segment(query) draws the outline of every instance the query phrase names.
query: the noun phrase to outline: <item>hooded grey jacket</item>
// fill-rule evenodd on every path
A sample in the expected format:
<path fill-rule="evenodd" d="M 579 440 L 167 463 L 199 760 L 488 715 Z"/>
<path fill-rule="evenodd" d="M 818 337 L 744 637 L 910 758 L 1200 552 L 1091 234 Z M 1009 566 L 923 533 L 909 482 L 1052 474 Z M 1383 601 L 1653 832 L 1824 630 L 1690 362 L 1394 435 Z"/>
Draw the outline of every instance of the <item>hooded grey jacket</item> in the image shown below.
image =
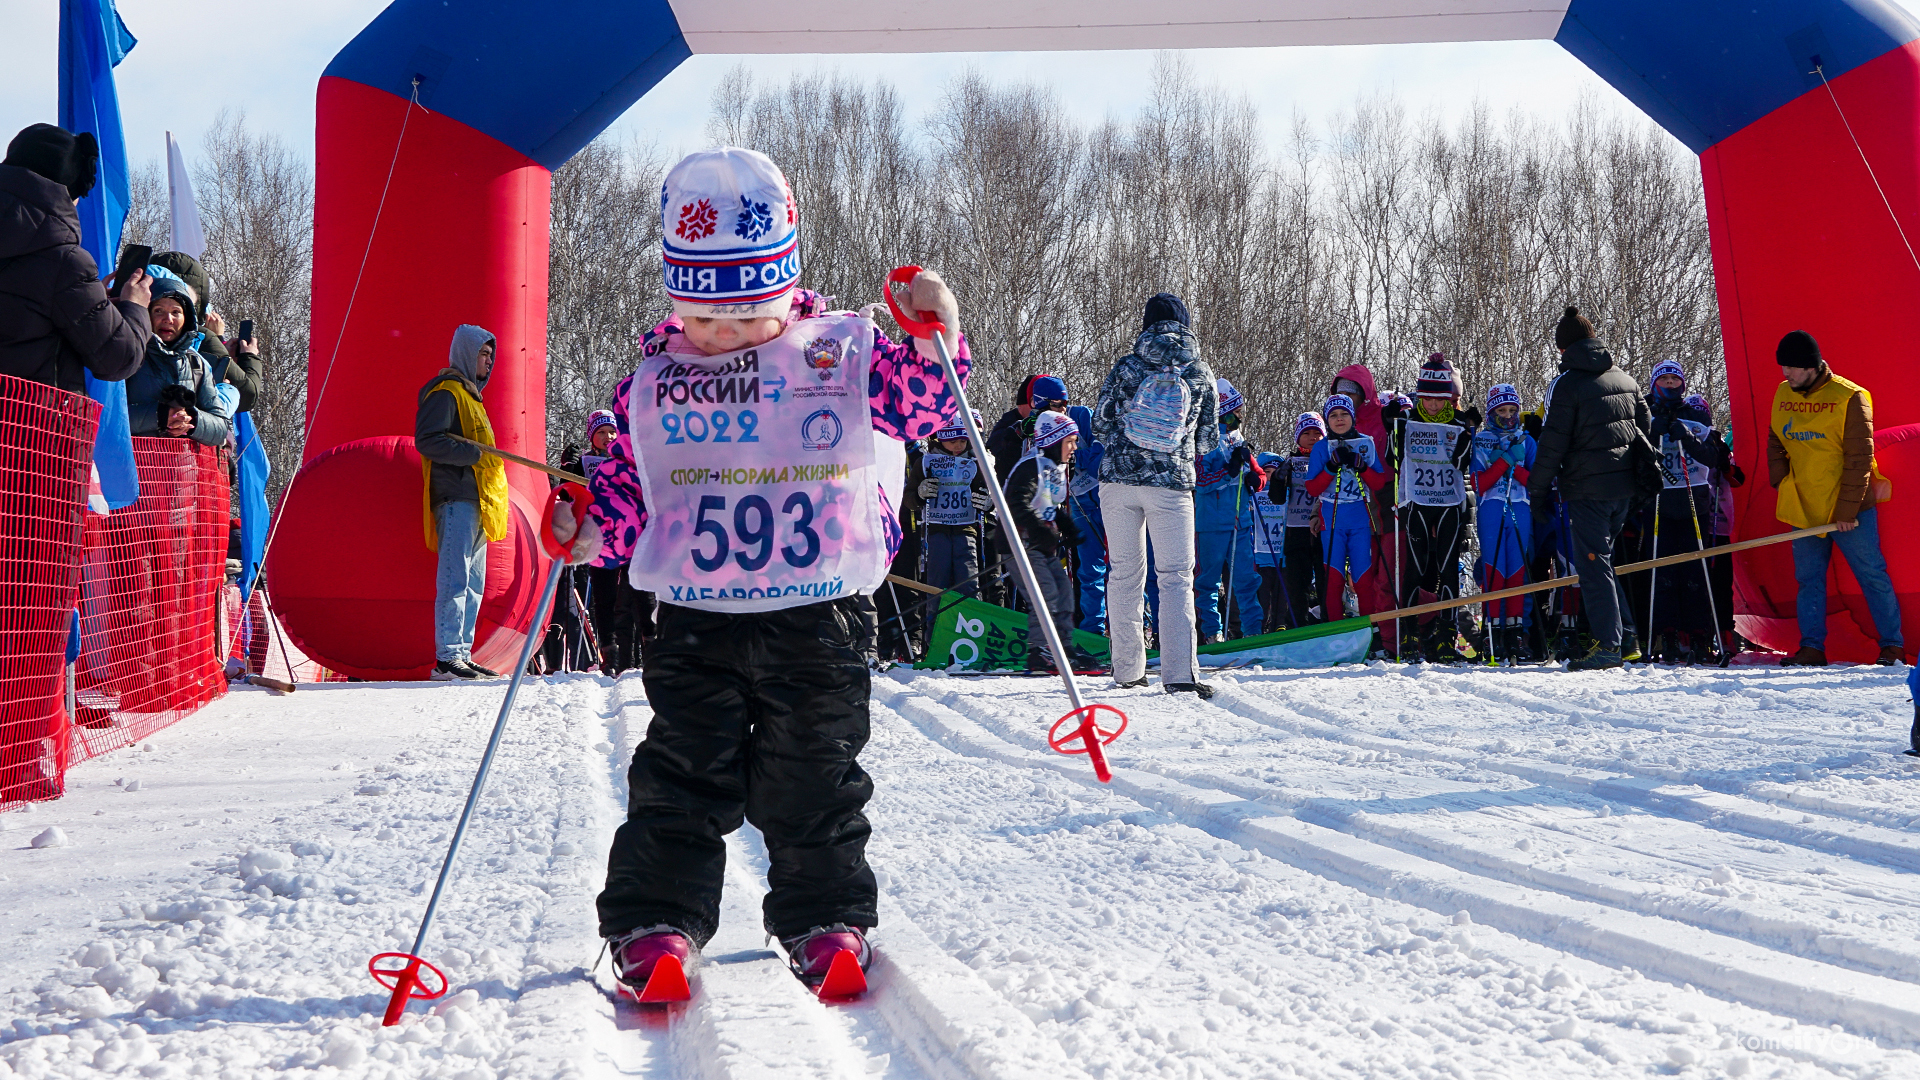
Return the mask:
<path fill-rule="evenodd" d="M 1216 380 L 1209 366 L 1198 357 L 1198 342 L 1189 328 L 1172 319 L 1152 324 L 1138 335 L 1133 351 L 1119 358 L 1103 385 L 1091 422 L 1095 440 L 1105 449 L 1099 469 L 1100 482 L 1192 491 L 1196 480 L 1196 457 L 1214 449 L 1219 441 Z M 1136 446 L 1124 433 L 1122 420 L 1140 385 L 1150 375 L 1173 365 L 1189 389 L 1190 405 L 1180 447 L 1170 455 Z"/>
<path fill-rule="evenodd" d="M 449 380 L 460 381 L 477 400 L 482 400 L 487 379 L 478 375 L 479 352 L 483 346 L 496 343 L 492 334 L 477 326 L 463 324 L 456 329 L 449 351 L 449 367 L 436 374 L 419 392 L 416 420 L 416 446 L 422 457 L 432 462 L 429 501 L 434 508 L 447 501 L 480 502 L 473 467 L 480 459 L 483 452 L 448 436 L 462 434 L 457 404 L 451 394 L 434 392 Z"/>

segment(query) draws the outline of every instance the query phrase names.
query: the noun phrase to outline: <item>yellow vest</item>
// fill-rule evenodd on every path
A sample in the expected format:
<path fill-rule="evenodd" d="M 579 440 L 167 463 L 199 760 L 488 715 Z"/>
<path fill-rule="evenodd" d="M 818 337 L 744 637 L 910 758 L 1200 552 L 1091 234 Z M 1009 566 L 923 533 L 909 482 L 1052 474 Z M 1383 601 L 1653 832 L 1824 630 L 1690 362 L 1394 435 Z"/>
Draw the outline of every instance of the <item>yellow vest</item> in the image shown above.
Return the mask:
<path fill-rule="evenodd" d="M 502 540 L 506 536 L 508 520 L 508 488 L 502 459 L 490 454 L 482 454 L 474 469 L 480 501 L 480 522 L 483 533 L 489 542 Z M 432 392 L 444 391 L 451 394 L 456 402 L 462 435 L 466 438 L 490 446 L 494 445 L 494 435 L 484 407 L 467 389 L 462 381 L 450 378 L 437 385 Z M 423 510 L 426 547 L 432 551 L 438 551 L 438 539 L 431 501 L 431 470 L 433 463 L 423 458 Z"/>
<path fill-rule="evenodd" d="M 1844 433 L 1848 400 L 1857 392 L 1871 411 L 1871 395 L 1861 387 L 1837 375 L 1830 375 L 1828 382 L 1804 397 L 1783 381 L 1777 388 L 1770 422 L 1772 432 L 1786 448 L 1791 467 L 1778 489 L 1776 512 L 1777 519 L 1799 529 L 1831 523 L 1837 503 L 1844 456 Z M 1871 461 L 1872 490 L 1878 501 L 1887 501 L 1892 487 L 1879 471 L 1876 458 Z"/>

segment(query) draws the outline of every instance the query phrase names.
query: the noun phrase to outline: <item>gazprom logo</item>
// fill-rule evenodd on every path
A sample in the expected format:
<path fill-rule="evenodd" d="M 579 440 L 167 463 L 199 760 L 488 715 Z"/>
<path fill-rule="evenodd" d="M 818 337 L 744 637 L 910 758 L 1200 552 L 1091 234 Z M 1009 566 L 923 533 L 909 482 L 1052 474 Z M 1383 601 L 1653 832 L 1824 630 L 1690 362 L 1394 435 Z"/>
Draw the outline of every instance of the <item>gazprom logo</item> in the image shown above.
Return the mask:
<path fill-rule="evenodd" d="M 1797 441 L 1824 440 L 1826 437 L 1825 433 L 1818 431 L 1795 431 L 1791 420 L 1784 425 L 1782 432 L 1783 437 L 1789 440 Z"/>

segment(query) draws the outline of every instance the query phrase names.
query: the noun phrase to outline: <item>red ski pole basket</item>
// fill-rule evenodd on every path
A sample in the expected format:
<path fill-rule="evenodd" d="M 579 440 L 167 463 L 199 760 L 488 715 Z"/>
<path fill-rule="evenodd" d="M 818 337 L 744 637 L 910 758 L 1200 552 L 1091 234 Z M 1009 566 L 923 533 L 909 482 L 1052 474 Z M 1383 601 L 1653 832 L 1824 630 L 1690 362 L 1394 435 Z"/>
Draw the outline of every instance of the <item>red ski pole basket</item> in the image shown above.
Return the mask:
<path fill-rule="evenodd" d="M 1049 745 L 1057 752 L 1070 755 L 1089 754 L 1097 776 L 1102 782 L 1110 782 L 1111 774 L 1102 748 L 1117 739 L 1126 729 L 1128 722 L 1127 716 L 1115 707 L 1101 703 L 1091 703 L 1069 712 L 1054 723 L 1048 734 Z M 1104 710 L 1118 717 L 1118 725 L 1110 729 L 1100 727 L 1097 722 L 1099 713 Z"/>
<path fill-rule="evenodd" d="M 382 985 L 388 987 L 392 992 L 383 1020 L 383 1026 L 394 1026 L 400 1021 L 410 999 L 430 1000 L 439 998 L 447 992 L 448 982 L 445 975 L 434 965 L 408 953 L 389 952 L 376 955 L 369 962 L 368 969 L 371 976 Z M 401 967 L 379 967 L 379 962 L 386 959 L 396 959 L 405 962 Z M 428 972 L 438 981 L 438 989 L 432 989 L 426 980 L 421 977 Z"/>

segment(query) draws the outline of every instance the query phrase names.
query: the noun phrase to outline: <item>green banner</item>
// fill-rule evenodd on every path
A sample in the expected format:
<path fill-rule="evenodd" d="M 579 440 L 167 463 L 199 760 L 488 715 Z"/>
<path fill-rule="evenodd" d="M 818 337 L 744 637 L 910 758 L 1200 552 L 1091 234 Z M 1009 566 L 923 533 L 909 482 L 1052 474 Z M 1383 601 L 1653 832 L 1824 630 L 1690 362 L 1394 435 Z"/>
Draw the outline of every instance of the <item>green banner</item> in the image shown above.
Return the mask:
<path fill-rule="evenodd" d="M 1028 615 L 951 592 L 942 594 L 926 658 L 914 666 L 918 668 L 943 668 L 968 671 L 1025 670 L 1029 629 Z M 1254 664 L 1267 667 L 1300 668 L 1364 662 L 1372 637 L 1372 625 L 1367 618 L 1354 618 L 1202 646 L 1197 649 L 1203 666 Z M 1072 640 L 1106 665 L 1111 647 L 1106 637 L 1075 629 Z"/>
<path fill-rule="evenodd" d="M 1028 649 L 1029 619 L 1027 615 L 949 591 L 940 597 L 940 614 L 935 618 L 926 658 L 914 666 L 921 668 L 946 668 L 970 671 L 1025 670 Z M 1071 640 L 1107 665 L 1110 647 L 1106 637 L 1075 629 Z"/>

